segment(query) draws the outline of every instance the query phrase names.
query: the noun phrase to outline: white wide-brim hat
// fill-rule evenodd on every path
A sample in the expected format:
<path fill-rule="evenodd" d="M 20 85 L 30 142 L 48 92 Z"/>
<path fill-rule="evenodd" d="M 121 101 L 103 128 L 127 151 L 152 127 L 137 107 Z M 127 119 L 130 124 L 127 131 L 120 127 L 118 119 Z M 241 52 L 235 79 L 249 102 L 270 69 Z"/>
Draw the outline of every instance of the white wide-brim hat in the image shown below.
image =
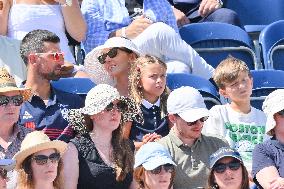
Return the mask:
<path fill-rule="evenodd" d="M 263 103 L 263 104 L 262 108 L 267 117 L 266 126 L 266 134 L 271 135 L 274 133 L 272 131 L 276 125 L 276 122 L 274 118 L 274 114 L 284 109 L 284 89 L 278 89 L 272 92 L 268 95 Z"/>
<path fill-rule="evenodd" d="M 108 84 L 113 86 L 115 85 L 115 81 L 114 80 L 107 72 L 104 68 L 102 64 L 98 61 L 98 57 L 101 55 L 101 51 L 104 49 L 112 48 L 117 47 L 124 47 L 132 51 L 139 57 L 140 53 L 138 49 L 134 43 L 129 39 L 121 37 L 114 37 L 109 39 L 104 43 L 106 44 L 97 47 L 87 54 L 84 62 L 84 66 L 85 70 L 89 75 L 92 81 L 96 84 Z"/>
<path fill-rule="evenodd" d="M 23 162 L 27 157 L 33 154 L 42 150 L 52 149 L 56 149 L 60 154 L 62 157 L 62 155 L 65 151 L 67 147 L 67 143 L 63 142 L 64 141 L 55 140 L 51 141 L 47 135 L 42 131 L 34 131 L 28 134 L 27 134 L 23 141 L 22 140 L 20 151 L 15 154 L 13 158 L 14 159 L 16 160 L 16 169 L 20 169 Z"/>
<path fill-rule="evenodd" d="M 85 105 L 81 110 L 82 113 L 88 115 L 93 115 L 98 113 L 104 110 L 109 104 L 115 100 L 119 100 L 120 98 L 119 91 L 118 93 L 117 89 L 107 84 L 99 84 L 90 90 L 87 94 L 85 101 Z"/>

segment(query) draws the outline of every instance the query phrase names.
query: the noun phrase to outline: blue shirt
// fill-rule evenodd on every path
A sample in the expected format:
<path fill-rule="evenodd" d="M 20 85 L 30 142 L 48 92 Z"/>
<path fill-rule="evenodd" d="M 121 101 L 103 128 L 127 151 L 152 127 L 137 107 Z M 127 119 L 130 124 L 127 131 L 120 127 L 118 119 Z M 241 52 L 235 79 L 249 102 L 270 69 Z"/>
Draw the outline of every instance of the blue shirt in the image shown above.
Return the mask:
<path fill-rule="evenodd" d="M 115 31 L 130 24 L 132 20 L 129 16 L 128 10 L 125 6 L 125 0 L 84 0 L 82 3 L 81 10 L 84 17 L 86 21 L 88 28 L 87 32 L 86 39 L 83 44 L 87 54 L 94 48 L 105 43 L 109 36 L 111 32 Z M 178 29 L 175 17 L 173 12 L 171 6 L 167 0 L 143 0 L 143 11 L 146 16 L 150 17 L 152 21 L 157 22 L 163 22 L 174 28 L 178 34 Z"/>
<path fill-rule="evenodd" d="M 78 95 L 64 92 L 51 87 L 51 93 L 46 106 L 44 102 L 39 96 L 34 95 L 30 101 L 26 101 L 22 106 L 20 112 L 20 116 L 19 123 L 29 128 L 36 130 L 43 130 L 45 134 L 47 134 L 51 140 L 58 139 L 67 142 L 74 137 L 74 134 L 72 128 L 68 126 L 67 116 L 70 109 L 74 109 L 81 108 L 83 104 L 82 99 Z"/>

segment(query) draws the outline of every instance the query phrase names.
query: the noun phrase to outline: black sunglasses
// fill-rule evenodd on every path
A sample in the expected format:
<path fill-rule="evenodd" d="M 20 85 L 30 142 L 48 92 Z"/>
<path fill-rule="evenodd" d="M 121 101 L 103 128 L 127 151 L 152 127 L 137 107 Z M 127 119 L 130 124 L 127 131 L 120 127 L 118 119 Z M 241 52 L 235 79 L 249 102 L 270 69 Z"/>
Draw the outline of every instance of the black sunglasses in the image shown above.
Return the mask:
<path fill-rule="evenodd" d="M 115 48 L 111 48 L 107 53 L 104 53 L 97 58 L 98 60 L 101 64 L 105 64 L 105 60 L 107 56 L 111 58 L 112 58 L 116 57 L 118 53 L 118 49 L 125 52 L 130 53 L 134 52 L 133 51 L 126 48 L 113 47 Z"/>
<path fill-rule="evenodd" d="M 188 126 L 193 126 L 194 125 L 199 121 L 203 123 L 204 122 L 209 118 L 207 117 L 203 117 L 193 122 L 186 122 Z M 178 114 L 175 114 L 175 116 L 180 117 Z"/>
<path fill-rule="evenodd" d="M 4 179 L 8 178 L 7 177 L 7 170 L 0 168 L 0 176 Z"/>
<path fill-rule="evenodd" d="M 227 164 L 221 163 L 216 164 L 213 168 L 214 171 L 218 173 L 222 173 L 225 172 L 226 168 L 227 170 L 227 166 L 230 170 L 238 170 L 241 166 L 241 162 L 237 161 L 231 161 L 233 162 L 225 163 Z"/>
<path fill-rule="evenodd" d="M 163 166 L 163 169 L 167 172 L 172 173 L 174 170 L 174 165 L 170 164 L 164 164 L 166 165 L 162 165 L 150 171 L 152 174 L 160 174 L 162 169 Z"/>
<path fill-rule="evenodd" d="M 19 106 L 23 103 L 23 99 L 22 95 L 8 96 L 2 96 L 4 95 L 0 96 L 0 106 L 7 106 L 9 103 L 10 102 L 14 104 L 15 106 Z"/>
<path fill-rule="evenodd" d="M 111 110 L 116 109 L 121 112 L 126 110 L 127 108 L 127 104 L 125 103 L 126 102 L 120 101 L 119 102 L 115 104 L 112 102 L 108 105 L 106 106 L 105 110 L 108 111 L 113 111 Z"/>
<path fill-rule="evenodd" d="M 59 161 L 60 159 L 60 153 L 56 153 L 58 152 L 54 153 L 53 153 L 48 156 L 44 155 L 36 155 L 32 157 L 33 161 L 34 159 L 35 161 L 38 165 L 43 165 L 47 163 L 48 162 L 48 158 L 52 163 L 55 163 Z"/>

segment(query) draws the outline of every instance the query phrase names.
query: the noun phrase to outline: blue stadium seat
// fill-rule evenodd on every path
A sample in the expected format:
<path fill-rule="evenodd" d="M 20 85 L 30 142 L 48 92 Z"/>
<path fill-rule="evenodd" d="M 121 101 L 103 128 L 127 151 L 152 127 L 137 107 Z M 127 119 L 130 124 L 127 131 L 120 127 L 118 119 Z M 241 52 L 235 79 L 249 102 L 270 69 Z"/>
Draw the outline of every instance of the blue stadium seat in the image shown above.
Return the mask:
<path fill-rule="evenodd" d="M 259 32 L 267 25 L 273 22 L 284 19 L 284 5 L 283 0 L 226 0 L 225 6 L 230 9 L 234 10 L 238 15 L 242 24 L 243 24 L 247 32 Z"/>
<path fill-rule="evenodd" d="M 252 73 L 253 81 L 253 88 L 251 98 L 251 104 L 252 106 L 261 110 L 262 108 L 262 104 L 266 96 L 276 89 L 284 88 L 284 71 L 280 70 L 252 70 L 251 73 Z"/>
<path fill-rule="evenodd" d="M 284 20 L 282 20 L 273 23 L 269 25 L 260 33 L 259 42 L 261 46 L 262 50 L 263 59 L 264 65 L 266 69 L 271 69 L 284 70 L 284 61 L 283 63 L 284 57 Z"/>
<path fill-rule="evenodd" d="M 69 77 L 71 78 L 62 78 L 57 81 L 52 81 L 51 83 L 53 87 L 62 91 L 66 91 L 65 92 L 77 94 L 84 98 L 90 89 L 91 89 L 96 85 L 90 79 L 86 78 L 73 78 Z"/>
<path fill-rule="evenodd" d="M 219 97 L 219 95 L 215 87 L 210 81 L 195 75 L 187 74 L 168 74 L 167 77 L 167 85 L 171 91 L 175 89 L 184 86 L 190 86 L 195 88 L 199 90 L 203 97 L 204 97 L 205 103 L 208 109 L 215 105 L 221 104 Z"/>
<path fill-rule="evenodd" d="M 230 54 L 235 57 L 240 59 L 246 62 L 248 66 L 251 70 L 260 68 L 256 63 L 256 57 L 253 48 L 252 42 L 248 34 L 242 29 L 236 26 L 228 24 L 222 23 L 210 22 L 203 23 L 189 24 L 181 27 L 179 31 L 182 39 L 192 46 L 209 64 L 215 67 L 224 59 Z"/>

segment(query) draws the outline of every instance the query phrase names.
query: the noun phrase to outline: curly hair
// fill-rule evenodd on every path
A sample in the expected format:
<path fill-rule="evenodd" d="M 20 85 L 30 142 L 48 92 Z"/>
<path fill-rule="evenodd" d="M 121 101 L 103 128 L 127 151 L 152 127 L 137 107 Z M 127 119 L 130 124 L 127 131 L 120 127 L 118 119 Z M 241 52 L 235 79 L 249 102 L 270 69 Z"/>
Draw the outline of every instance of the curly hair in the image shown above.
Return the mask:
<path fill-rule="evenodd" d="M 153 56 L 147 55 L 137 58 L 136 60 L 131 66 L 131 70 L 129 78 L 130 88 L 130 94 L 133 99 L 134 99 L 136 103 L 140 105 L 144 97 L 142 90 L 143 89 L 141 83 L 141 78 L 143 74 L 144 69 L 149 65 L 154 64 L 158 64 L 167 69 L 167 67 L 166 63 L 157 58 Z M 165 86 L 165 88 L 161 95 L 160 95 L 162 115 L 166 115 L 167 113 L 167 108 L 166 110 L 167 103 L 167 99 L 170 92 L 169 88 Z"/>
<path fill-rule="evenodd" d="M 17 188 L 26 189 L 33 189 L 34 187 L 34 182 L 33 173 L 31 165 L 32 159 L 32 155 L 28 156 L 23 162 L 20 169 L 18 171 L 18 179 Z M 57 170 L 57 175 L 54 181 L 53 182 L 54 187 L 56 188 L 60 188 L 63 184 L 62 174 L 63 168 L 63 162 L 61 158 L 59 159 Z M 58 152 L 57 150 L 54 151 Z"/>

